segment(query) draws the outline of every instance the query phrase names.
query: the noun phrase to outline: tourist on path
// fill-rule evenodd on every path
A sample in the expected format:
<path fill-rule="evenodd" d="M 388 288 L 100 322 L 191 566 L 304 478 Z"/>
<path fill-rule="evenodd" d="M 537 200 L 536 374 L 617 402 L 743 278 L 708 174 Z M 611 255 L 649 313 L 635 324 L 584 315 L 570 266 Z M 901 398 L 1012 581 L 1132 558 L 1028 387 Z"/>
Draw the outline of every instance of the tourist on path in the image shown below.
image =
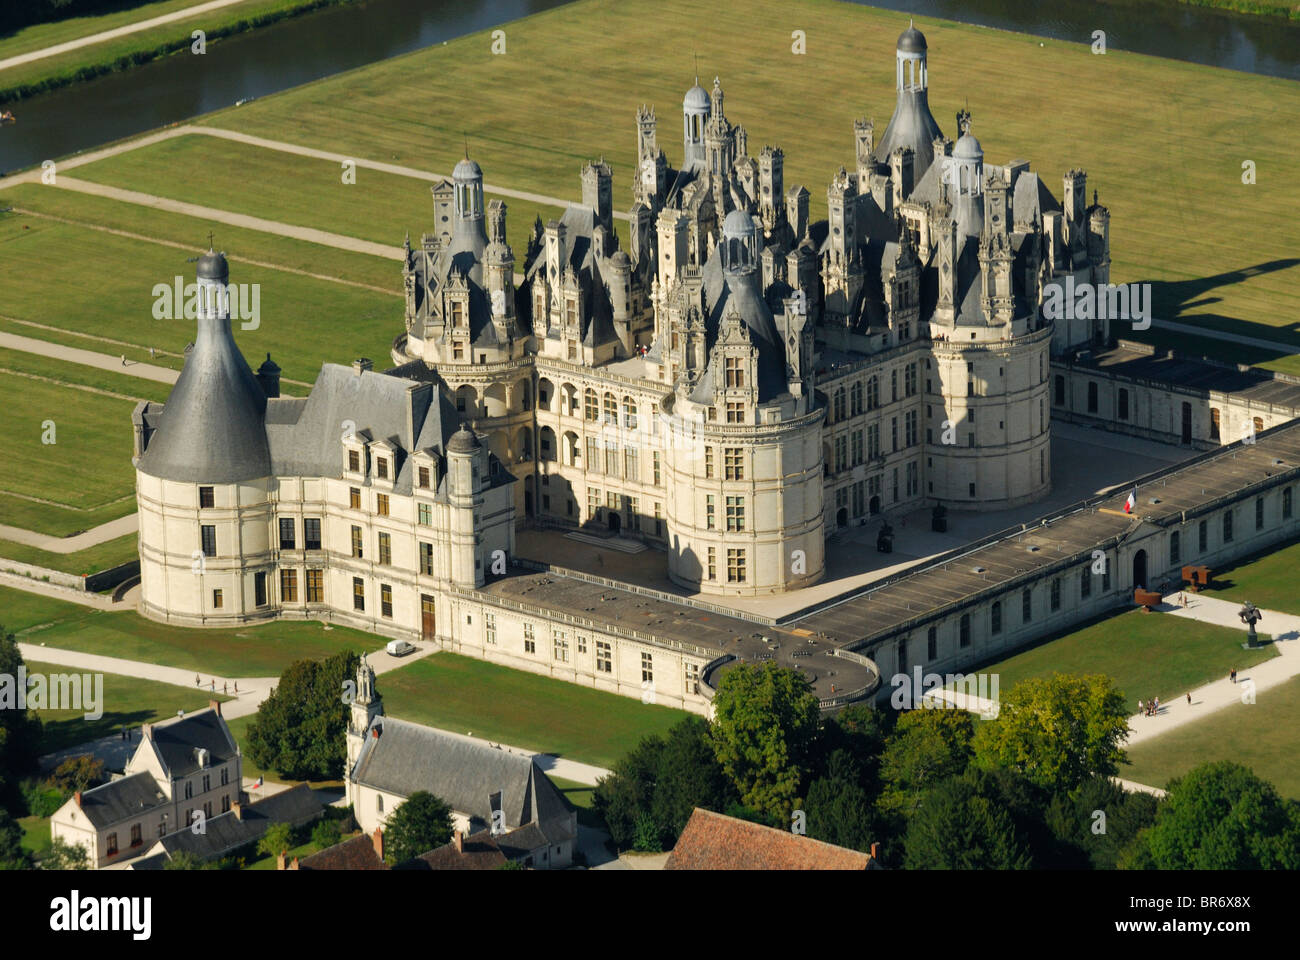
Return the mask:
<path fill-rule="evenodd" d="M 1192 703 L 1191 695 L 1189 691 L 1186 695 L 1186 700 L 1189 707 Z"/>
<path fill-rule="evenodd" d="M 197 673 L 196 676 L 196 687 L 201 685 L 201 681 L 200 677 Z"/>
<path fill-rule="evenodd" d="M 1144 713 L 1145 709 L 1144 702 L 1140 699 L 1138 702 L 1139 713 Z"/>

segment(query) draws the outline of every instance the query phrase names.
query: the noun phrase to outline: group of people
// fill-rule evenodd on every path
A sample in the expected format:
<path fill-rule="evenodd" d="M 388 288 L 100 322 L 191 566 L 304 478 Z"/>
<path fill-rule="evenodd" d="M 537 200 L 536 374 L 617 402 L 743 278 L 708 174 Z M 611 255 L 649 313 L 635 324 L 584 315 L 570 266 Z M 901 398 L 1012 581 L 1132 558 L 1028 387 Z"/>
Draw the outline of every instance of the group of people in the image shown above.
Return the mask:
<path fill-rule="evenodd" d="M 1141 700 L 1138 701 L 1139 712 L 1147 716 L 1154 716 L 1158 714 L 1159 710 L 1159 698 L 1155 697 L 1145 703 Z"/>
<path fill-rule="evenodd" d="M 230 691 L 228 682 L 223 681 L 223 694 L 228 694 Z M 196 686 L 201 686 L 201 678 L 197 673 L 195 678 Z M 210 681 L 210 689 L 215 693 L 215 679 Z M 238 695 L 238 688 L 237 681 L 234 681 L 234 693 Z"/>

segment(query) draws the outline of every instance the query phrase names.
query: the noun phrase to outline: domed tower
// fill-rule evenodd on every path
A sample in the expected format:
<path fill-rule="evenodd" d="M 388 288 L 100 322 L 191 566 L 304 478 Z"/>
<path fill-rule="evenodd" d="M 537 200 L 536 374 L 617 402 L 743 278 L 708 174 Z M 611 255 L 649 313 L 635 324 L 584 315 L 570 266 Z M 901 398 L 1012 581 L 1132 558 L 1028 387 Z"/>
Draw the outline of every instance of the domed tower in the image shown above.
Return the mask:
<path fill-rule="evenodd" d="M 228 265 L 224 255 L 210 249 L 197 263 L 198 318 L 196 339 L 165 405 L 142 404 L 135 410 L 137 490 L 141 568 L 141 610 L 152 616 L 184 622 L 236 622 L 272 616 L 269 578 L 274 567 L 269 534 L 271 509 L 268 492 L 273 472 L 265 427 L 266 392 L 233 341 L 229 311 Z"/>
<path fill-rule="evenodd" d="M 812 337 L 807 317 L 794 311 L 795 297 L 780 316 L 775 316 L 761 294 L 758 265 L 759 228 L 751 215 L 733 209 L 724 220 L 721 241 L 703 268 L 704 314 L 674 332 L 686 345 L 680 377 L 662 409 L 667 424 L 669 575 L 678 584 L 709 594 L 741 596 L 781 592 L 817 582 L 824 574 L 821 423 L 825 412 L 813 406 L 811 384 Z"/>
<path fill-rule="evenodd" d="M 934 160 L 934 141 L 943 134 L 930 111 L 927 90 L 928 86 L 927 43 L 923 33 L 910 25 L 898 38 L 896 54 L 896 78 L 897 100 L 894 112 L 882 138 L 875 148 L 873 155 L 877 163 L 888 164 L 895 150 L 908 147 L 912 152 L 912 183 L 918 183 Z"/>
<path fill-rule="evenodd" d="M 686 92 L 683 102 L 684 140 L 684 154 L 683 169 L 694 163 L 702 165 L 706 162 L 705 140 L 706 124 L 710 115 L 711 101 L 709 94 L 699 83 L 696 76 L 695 84 Z"/>
<path fill-rule="evenodd" d="M 970 131 L 967 118 L 962 133 L 953 148 L 952 157 L 943 159 L 946 164 L 945 176 L 948 186 L 948 192 L 960 233 L 964 237 L 978 237 L 983 230 L 984 210 L 983 183 L 983 147 Z"/>
<path fill-rule="evenodd" d="M 478 509 L 483 503 L 483 491 L 487 485 L 488 473 L 487 451 L 474 433 L 462 426 L 450 439 L 446 446 L 451 525 L 450 538 L 451 578 L 458 586 L 469 588 L 480 587 L 485 583 L 484 559 L 479 552 L 477 541 Z"/>
<path fill-rule="evenodd" d="M 355 790 L 350 775 L 364 745 L 367 732 L 373 719 L 384 714 L 382 698 L 375 688 L 375 674 L 363 652 L 358 666 L 355 697 L 350 705 L 349 721 L 346 733 L 346 752 L 345 783 L 347 798 L 350 803 L 356 802 Z"/>

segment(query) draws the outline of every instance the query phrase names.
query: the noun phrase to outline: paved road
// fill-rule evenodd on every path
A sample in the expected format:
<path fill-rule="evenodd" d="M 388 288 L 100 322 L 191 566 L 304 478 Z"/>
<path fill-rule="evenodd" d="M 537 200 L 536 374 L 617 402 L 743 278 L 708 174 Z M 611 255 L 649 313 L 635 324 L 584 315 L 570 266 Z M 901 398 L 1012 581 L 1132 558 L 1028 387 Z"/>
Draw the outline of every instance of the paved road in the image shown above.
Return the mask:
<path fill-rule="evenodd" d="M 166 367 L 129 361 L 124 366 L 120 355 L 114 356 L 0 331 L 0 347 L 36 354 L 118 373 L 127 374 L 162 383 L 175 384 L 180 372 Z"/>
<path fill-rule="evenodd" d="M 1285 355 L 1300 353 L 1300 346 L 1293 343 L 1263 339 L 1221 331 L 1195 325 L 1156 319 L 1153 324 L 1159 328 L 1185 334 L 1216 339 L 1264 349 L 1276 350 Z"/>
<path fill-rule="evenodd" d="M 134 33 L 246 1 L 244 0 L 209 0 L 177 11 L 86 36 L 0 60 L 0 70 L 46 58 Z"/>
<path fill-rule="evenodd" d="M 134 533 L 138 530 L 138 515 L 133 513 L 127 516 L 112 520 L 72 537 L 56 537 L 6 525 L 0 525 L 0 538 L 20 543 L 54 553 L 66 554 L 89 548 L 101 543 Z"/>

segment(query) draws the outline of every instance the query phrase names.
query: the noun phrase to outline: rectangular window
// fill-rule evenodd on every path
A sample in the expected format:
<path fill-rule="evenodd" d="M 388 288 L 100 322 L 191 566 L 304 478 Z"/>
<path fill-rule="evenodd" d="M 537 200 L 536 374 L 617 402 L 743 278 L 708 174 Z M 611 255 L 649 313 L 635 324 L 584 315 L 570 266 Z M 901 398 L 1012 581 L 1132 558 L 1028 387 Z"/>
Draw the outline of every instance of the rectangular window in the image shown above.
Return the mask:
<path fill-rule="evenodd" d="M 107 842 L 107 856 L 115 856 L 118 852 L 118 844 L 117 835 L 115 832 L 108 835 Z"/>
<path fill-rule="evenodd" d="M 365 611 L 364 581 L 360 578 L 353 577 L 353 593 L 354 609 L 358 611 Z"/>
<path fill-rule="evenodd" d="M 219 609 L 223 607 L 223 593 L 222 589 L 213 589 L 213 609 Z"/>
<path fill-rule="evenodd" d="M 1256 530 L 1263 529 L 1264 523 L 1264 499 L 1261 497 L 1256 499 L 1255 506 L 1255 524 Z"/>
<path fill-rule="evenodd" d="M 432 511 L 432 504 L 421 503 L 417 505 L 417 515 L 419 524 L 425 526 L 432 526 L 432 521 L 431 517 Z"/>
<path fill-rule="evenodd" d="M 295 549 L 296 544 L 295 529 L 295 520 L 291 517 L 283 517 L 279 519 L 279 538 L 281 550 L 290 550 Z"/>
<path fill-rule="evenodd" d="M 711 581 L 716 580 L 716 548 L 711 546 L 707 548 L 707 579 Z"/>
<path fill-rule="evenodd" d="M 497 640 L 495 615 L 491 613 L 484 613 L 485 642 L 489 644 L 496 644 Z"/>
<path fill-rule="evenodd" d="M 990 615 L 991 624 L 990 624 L 992 635 L 1000 634 L 1002 629 L 1002 606 L 1001 601 L 996 601 L 992 604 Z"/>
<path fill-rule="evenodd" d="M 740 532 L 745 530 L 745 516 L 744 497 L 727 496 L 726 501 L 726 510 L 727 530 L 733 532 Z"/>
<path fill-rule="evenodd" d="M 569 660 L 569 642 L 565 633 L 556 630 L 553 634 L 553 647 L 554 659 L 558 662 L 567 663 Z"/>
<path fill-rule="evenodd" d="M 377 475 L 378 479 L 388 479 L 388 462 L 387 458 L 380 457 L 376 459 L 377 469 Z"/>
<path fill-rule="evenodd" d="M 380 565 L 391 565 L 391 535 L 385 532 L 378 533 L 378 561 Z"/>
<path fill-rule="evenodd" d="M 389 498 L 387 494 L 376 494 L 376 513 L 381 516 L 389 516 Z"/>
<path fill-rule="evenodd" d="M 711 530 L 715 528 L 715 499 L 713 495 L 706 495 L 706 528 Z"/>
<path fill-rule="evenodd" d="M 393 597 L 391 585 L 385 584 L 381 584 L 381 616 L 388 618 L 392 618 L 393 614 Z"/>
<path fill-rule="evenodd" d="M 306 602 L 311 603 L 324 603 L 323 596 L 324 571 L 320 569 L 307 569 L 306 574 Z"/>
<path fill-rule="evenodd" d="M 1022 593 L 1022 621 L 1026 623 L 1030 622 L 1032 618 L 1032 589 L 1025 589 Z"/>
<path fill-rule="evenodd" d="M 212 508 L 214 505 L 214 488 L 211 486 L 201 486 L 199 489 L 199 504 L 200 508 Z"/>
<path fill-rule="evenodd" d="M 932 626 L 928 628 L 927 637 L 927 660 L 932 661 L 937 660 L 937 628 Z"/>
<path fill-rule="evenodd" d="M 430 468 L 426 467 L 419 467 L 417 473 L 417 486 L 423 489 L 428 489 L 431 485 L 431 475 Z"/>
<path fill-rule="evenodd" d="M 597 518 L 601 502 L 601 493 L 598 488 L 590 487 L 587 490 L 587 516 L 589 520 Z"/>
<path fill-rule="evenodd" d="M 624 452 L 624 475 L 627 480 L 640 483 L 639 468 L 639 458 L 637 449 L 633 447 L 627 447 Z"/>
<path fill-rule="evenodd" d="M 596 668 L 597 672 L 612 673 L 612 656 L 610 643 L 598 640 L 596 643 Z"/>
<path fill-rule="evenodd" d="M 745 550 L 728 548 L 727 553 L 728 583 L 745 583 L 747 578 Z"/>
<path fill-rule="evenodd" d="M 524 646 L 525 652 L 529 654 L 536 654 L 534 627 L 532 623 L 525 623 L 523 628 Z"/>
<path fill-rule="evenodd" d="M 280 597 L 282 603 L 293 603 L 297 602 L 297 571 L 294 569 L 284 569 L 280 571 Z"/>
<path fill-rule="evenodd" d="M 1282 520 L 1288 520 L 1292 518 L 1293 508 L 1292 502 L 1293 498 L 1292 487 L 1283 488 L 1282 495 Z"/>
<path fill-rule="evenodd" d="M 859 430 L 852 433 L 851 450 L 851 464 L 855 466 L 859 465 L 863 462 L 864 454 L 863 432 Z"/>
<path fill-rule="evenodd" d="M 714 475 L 714 452 L 712 446 L 705 446 L 705 479 L 711 479 Z"/>
<path fill-rule="evenodd" d="M 699 664 L 686 663 L 684 667 L 684 686 L 686 693 L 699 695 Z"/>
<path fill-rule="evenodd" d="M 1233 539 L 1233 515 L 1230 508 L 1223 515 L 1223 520 L 1222 524 L 1223 532 L 1223 543 L 1231 543 Z"/>
<path fill-rule="evenodd" d="M 726 423 L 739 424 L 744 422 L 745 403 L 741 402 L 736 402 L 728 401 L 726 404 Z"/>
<path fill-rule="evenodd" d="M 321 550 L 321 518 L 304 518 L 304 546 L 306 550 Z"/>
<path fill-rule="evenodd" d="M 898 673 L 906 673 L 908 664 L 907 655 L 907 640 L 903 639 L 898 642 L 897 649 Z"/>
<path fill-rule="evenodd" d="M 725 384 L 727 388 L 742 388 L 746 385 L 742 363 L 742 357 L 727 357 L 724 362 Z"/>
<path fill-rule="evenodd" d="M 662 486 L 661 467 L 661 454 L 658 450 L 652 452 L 653 472 L 653 484 L 656 486 Z"/>
<path fill-rule="evenodd" d="M 363 540 L 362 527 L 355 525 L 351 525 L 351 555 L 355 558 L 363 558 Z"/>
<path fill-rule="evenodd" d="M 354 487 L 349 487 L 349 504 L 351 509 L 361 509 L 361 493 L 360 488 Z"/>
<path fill-rule="evenodd" d="M 641 652 L 641 663 L 642 683 L 653 683 L 653 661 L 652 654 L 645 652 Z"/>
<path fill-rule="evenodd" d="M 971 631 L 970 618 L 969 614 L 965 614 L 960 618 L 959 625 L 959 641 L 960 647 L 964 648 L 969 646 L 971 641 Z"/>
<path fill-rule="evenodd" d="M 426 576 L 432 576 L 434 572 L 433 545 L 427 542 L 419 542 L 420 572 Z"/>
<path fill-rule="evenodd" d="M 607 442 L 605 452 L 605 473 L 612 477 L 620 477 L 619 452 L 618 448 L 613 442 Z"/>
<path fill-rule="evenodd" d="M 1061 582 L 1059 578 L 1051 580 L 1050 593 L 1050 610 L 1054 612 L 1060 610 L 1061 604 Z"/>
<path fill-rule="evenodd" d="M 743 448 L 724 448 L 724 456 L 725 478 L 729 480 L 744 480 Z"/>
<path fill-rule="evenodd" d="M 587 470 L 594 473 L 600 471 L 601 463 L 599 455 L 599 446 L 596 437 L 587 437 L 585 442 L 586 452 Z"/>
<path fill-rule="evenodd" d="M 1092 590 L 1091 586 L 1092 580 L 1091 568 L 1085 568 L 1080 575 L 1080 593 L 1081 599 L 1086 599 L 1090 597 Z"/>
<path fill-rule="evenodd" d="M 348 450 L 348 471 L 354 473 L 361 473 L 360 453 L 358 450 Z"/>
<path fill-rule="evenodd" d="M 202 552 L 205 557 L 215 557 L 217 554 L 215 525 L 201 525 L 201 536 Z"/>
<path fill-rule="evenodd" d="M 842 435 L 834 438 L 834 471 L 838 473 L 844 470 L 847 465 L 847 438 Z"/>

